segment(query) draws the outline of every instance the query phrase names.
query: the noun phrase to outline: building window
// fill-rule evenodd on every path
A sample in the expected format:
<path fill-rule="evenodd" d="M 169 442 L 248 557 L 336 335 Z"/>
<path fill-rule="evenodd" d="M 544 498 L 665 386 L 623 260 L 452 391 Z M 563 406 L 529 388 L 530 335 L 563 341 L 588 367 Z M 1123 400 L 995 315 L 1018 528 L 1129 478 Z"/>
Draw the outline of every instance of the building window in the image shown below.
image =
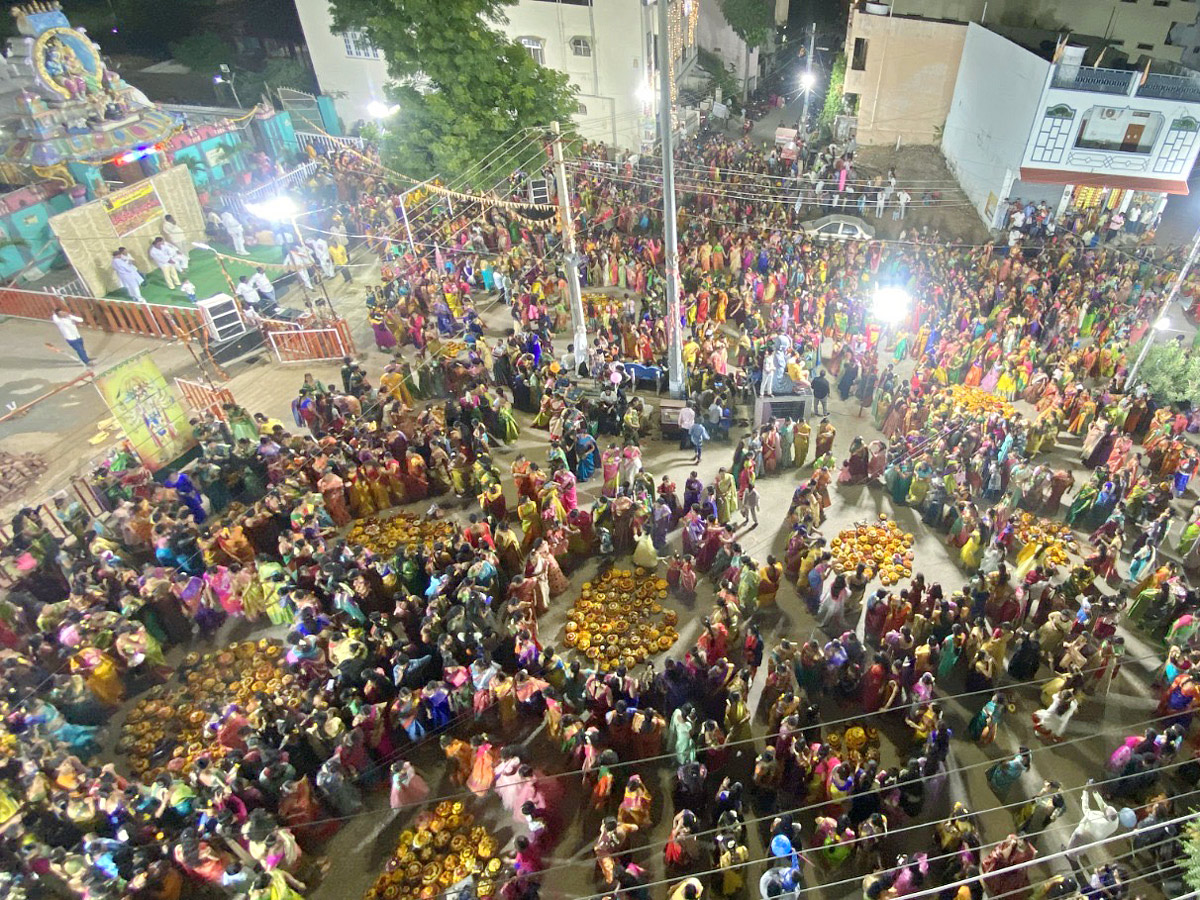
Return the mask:
<path fill-rule="evenodd" d="M 588 114 L 588 109 L 586 105 L 582 103 L 577 103 L 577 107 L 576 112 L 578 115 L 585 116 Z"/>
<path fill-rule="evenodd" d="M 592 47 L 587 37 L 577 36 L 570 39 L 570 46 L 574 56 L 585 57 L 591 57 L 592 53 Z"/>
<path fill-rule="evenodd" d="M 342 33 L 345 48 L 347 56 L 360 59 L 379 59 L 382 53 L 372 44 L 364 33 L 357 31 L 348 31 Z"/>
<path fill-rule="evenodd" d="M 1181 175 L 1187 171 L 1189 161 L 1194 157 L 1194 146 L 1200 133 L 1200 121 L 1189 116 L 1183 116 L 1172 121 L 1154 167 L 1154 172 Z"/>
<path fill-rule="evenodd" d="M 1046 109 L 1030 155 L 1032 162 L 1061 164 L 1063 155 L 1069 143 L 1074 124 L 1075 110 L 1064 104 L 1058 104 Z"/>
<path fill-rule="evenodd" d="M 1153 148 L 1163 124 L 1162 114 L 1121 108 L 1094 106 L 1084 113 L 1081 126 L 1074 144 L 1077 149 L 1127 153 L 1149 154 Z"/>
<path fill-rule="evenodd" d="M 540 65 L 545 65 L 544 43 L 541 39 L 533 37 L 521 37 L 519 41 L 523 47 L 527 50 L 534 61 Z"/>
<path fill-rule="evenodd" d="M 866 61 L 868 45 L 867 39 L 863 38 L 855 38 L 853 48 L 851 67 L 853 70 L 862 71 L 866 69 Z"/>
<path fill-rule="evenodd" d="M 1147 43 L 1137 43 L 1137 49 L 1145 51 L 1153 50 L 1154 45 Z"/>
<path fill-rule="evenodd" d="M 1170 0 L 1154 0 L 1154 6 L 1159 7 L 1166 7 L 1170 5 Z"/>

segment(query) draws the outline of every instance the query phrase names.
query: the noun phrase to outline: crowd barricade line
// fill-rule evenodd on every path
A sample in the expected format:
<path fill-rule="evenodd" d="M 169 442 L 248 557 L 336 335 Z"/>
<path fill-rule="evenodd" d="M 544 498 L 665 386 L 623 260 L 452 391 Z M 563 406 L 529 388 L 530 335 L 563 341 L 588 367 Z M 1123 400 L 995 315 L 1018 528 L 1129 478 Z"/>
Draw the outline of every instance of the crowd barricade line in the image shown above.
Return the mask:
<path fill-rule="evenodd" d="M 0 314 L 20 318 L 49 320 L 57 309 L 61 308 L 83 319 L 84 326 L 112 333 L 132 334 L 162 339 L 174 339 L 178 330 L 190 331 L 205 324 L 200 310 L 194 308 L 143 303 L 131 301 L 58 294 L 20 289 L 0 289 Z"/>
<path fill-rule="evenodd" d="M 206 411 L 211 412 L 222 421 L 226 421 L 225 405 L 232 405 L 236 403 L 232 392 L 227 388 L 211 387 L 195 381 L 176 377 L 175 384 L 190 407 L 197 412 Z"/>
<path fill-rule="evenodd" d="M 283 363 L 339 360 L 346 356 L 355 356 L 357 352 L 349 323 L 344 319 L 339 318 L 311 324 L 315 327 L 302 327 L 295 323 L 268 319 L 261 320 L 260 325 L 278 362 Z"/>

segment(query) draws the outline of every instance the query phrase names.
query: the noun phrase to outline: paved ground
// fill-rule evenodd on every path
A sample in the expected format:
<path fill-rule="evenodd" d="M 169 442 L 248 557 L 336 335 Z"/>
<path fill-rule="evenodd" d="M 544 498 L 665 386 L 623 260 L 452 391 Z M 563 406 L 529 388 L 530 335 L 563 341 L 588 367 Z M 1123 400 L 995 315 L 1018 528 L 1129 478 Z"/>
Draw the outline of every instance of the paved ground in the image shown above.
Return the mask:
<path fill-rule="evenodd" d="M 1146 685 L 1153 661 L 1130 663 L 1114 683 L 1107 701 L 1087 700 L 1066 735 L 1074 744 L 1049 749 L 1032 734 L 1028 715 L 1040 706 L 1037 687 L 1016 691 L 1017 711 L 1010 716 L 996 745 L 984 751 L 968 741 L 955 741 L 950 765 L 964 768 L 951 776 L 949 796 L 977 811 L 1020 801 L 1038 790 L 1043 778 L 1055 778 L 1068 789 L 1068 813 L 1038 844 L 1043 855 L 1060 850 L 1079 817 L 1079 789 L 1090 778 L 1104 779 L 1102 762 L 1133 725 L 1153 717 L 1153 702 Z M 372 813 L 348 824 L 331 843 L 329 876 L 313 896 L 315 900 L 336 900 L 368 888 L 404 821 L 387 821 L 386 798 L 381 794 L 372 798 Z M 926 530 L 908 508 L 896 509 L 880 488 L 856 487 L 837 491 L 823 532 L 828 535 L 886 511 L 915 534 L 916 568 L 950 592 L 966 579 L 940 534 Z M 592 877 L 591 846 L 600 818 L 587 810 L 575 820 L 550 863 L 558 866 L 541 894 L 547 900 L 588 897 L 596 890 Z M 764 503 L 760 527 L 738 534 L 745 551 L 762 561 L 769 552 L 781 555 L 787 538 L 780 525 L 793 489 L 801 479 L 794 469 L 759 483 Z M 769 648 L 784 636 L 796 641 L 823 636 L 789 583 L 779 593 L 779 610 L 756 618 Z M 669 825 L 671 765 L 665 762 L 637 767 L 656 798 L 656 829 L 646 838 L 653 846 L 636 859 L 657 878 L 662 877 L 661 844 Z M 989 762 L 1010 754 L 1022 743 L 1036 748 L 1034 770 L 1005 798 L 996 798 L 984 775 Z M 679 451 L 675 442 L 649 441 L 646 445 L 646 467 L 657 475 L 667 473 L 681 483 L 691 468 L 691 453 Z M 810 883 L 824 883 L 818 895 L 828 898 L 858 898 L 863 870 L 853 862 L 833 871 L 809 870 Z M 857 417 L 857 404 L 833 401 L 831 419 L 839 430 L 835 448 L 840 458 L 856 434 L 874 435 L 869 419 Z M 671 652 L 678 655 L 697 637 L 700 617 L 711 609 L 712 587 L 706 580 L 693 607 L 669 603 L 680 612 L 681 638 Z M 907 728 L 899 715 L 874 719 L 884 736 L 883 764 L 900 764 L 912 746 Z M 556 600 L 542 624 L 543 639 L 552 644 L 581 583 L 594 571 L 589 567 L 572 576 L 573 590 Z M 983 813 L 984 841 L 998 841 L 1011 831 L 1015 806 Z M 544 457 L 544 432 L 525 428 L 517 446 L 499 451 L 501 467 L 518 450 L 537 460 Z M 571 769 L 537 731 L 529 744 L 539 765 L 553 772 Z M 986 699 L 974 697 L 948 703 L 948 714 L 956 734 L 964 735 L 966 723 Z M 730 461 L 731 445 L 712 444 L 698 469 L 705 482 Z M 495 798 L 486 798 L 473 806 L 506 839 L 512 829 Z M 413 761 L 427 773 L 443 769 L 436 748 L 425 748 Z M 918 828 L 898 840 L 896 851 L 925 847 L 928 832 Z M 763 858 L 765 821 L 749 828 L 751 857 Z M 566 807 L 573 811 L 586 805 L 573 776 L 564 780 L 569 786 Z M 827 721 L 846 716 L 847 710 L 828 700 L 822 705 Z M 749 783 L 749 758 L 732 762 L 730 772 Z M 1147 657 L 1154 651 L 1130 637 L 1130 658 Z M 580 503 L 590 503 L 598 489 L 597 479 L 580 488 Z M 759 671 L 750 700 L 756 705 L 765 681 L 765 667 Z M 1064 871 L 1070 866 L 1058 859 L 1046 871 Z M 454 786 L 443 782 L 438 793 L 454 792 Z M 755 881 L 765 867 L 757 865 L 750 869 Z M 946 691 L 963 691 L 961 683 L 946 685 Z"/>
<path fill-rule="evenodd" d="M 1039 843 L 1043 855 L 1059 850 L 1079 815 L 1079 789 L 1088 778 L 1105 778 L 1102 762 L 1120 739 L 1154 714 L 1146 679 L 1154 664 L 1149 647 L 1130 637 L 1130 662 L 1114 684 L 1107 702 L 1088 700 L 1070 726 L 1068 745 L 1047 749 L 1031 734 L 1028 714 L 1039 706 L 1036 687 L 1016 691 L 1017 708 L 994 746 L 984 751 L 966 741 L 956 741 L 950 764 L 963 768 L 951 776 L 950 795 L 978 811 L 1017 801 L 1035 792 L 1044 776 L 1058 779 L 1068 790 L 1068 814 Z M 329 844 L 330 874 L 311 894 L 313 900 L 338 900 L 361 895 L 380 871 L 407 816 L 392 819 L 382 792 L 371 797 L 370 812 L 348 823 Z M 0 446 L 54 453 L 57 469 L 85 459 L 92 451 L 83 440 L 103 413 L 87 386 L 63 393 L 26 418 L 0 425 Z M 939 534 L 926 531 L 908 509 L 895 509 L 880 488 L 857 487 L 836 492 L 823 533 L 830 536 L 856 522 L 887 511 L 915 534 L 916 569 L 951 591 L 966 578 Z M 20 399 L 79 372 L 66 358 L 41 347 L 56 336 L 49 324 L 9 321 L 3 325 L 14 346 L 27 346 L 0 366 L 0 397 Z M 337 363 L 286 367 L 262 359 L 232 367 L 230 387 L 241 404 L 288 421 L 290 399 L 305 370 L 324 378 L 336 378 Z M 551 862 L 559 866 L 541 894 L 547 900 L 586 897 L 594 893 L 590 848 L 598 817 L 589 811 L 574 821 Z M 807 472 L 788 471 L 762 481 L 762 525 L 738 536 L 747 552 L 761 559 L 772 552 L 781 554 L 786 538 L 780 525 L 793 489 Z M 800 641 L 820 632 L 789 584 L 780 591 L 779 610 L 758 620 L 769 648 L 783 636 Z M 661 845 L 669 819 L 669 765 L 646 764 L 641 770 L 656 798 L 656 828 L 646 838 L 654 844 L 637 858 L 656 878 L 662 876 Z M 987 762 L 1011 753 L 1023 742 L 1035 747 L 1035 770 L 1002 801 L 994 796 L 983 777 Z M 337 285 L 334 304 L 354 321 L 370 374 L 377 376 L 384 357 L 370 344 L 358 287 Z M 690 454 L 679 451 L 675 443 L 652 440 L 646 443 L 646 467 L 657 475 L 669 472 L 680 485 L 690 468 Z M 854 435 L 875 436 L 869 419 L 857 416 L 858 404 L 834 401 L 831 418 L 839 431 L 834 451 L 840 460 Z M 816 893 L 829 898 L 858 897 L 862 871 L 852 862 L 833 872 L 809 871 L 810 882 L 825 885 Z M 910 747 L 907 729 L 900 720 L 879 718 L 885 765 L 899 762 Z M 711 602 L 711 587 L 705 582 L 694 608 L 681 608 L 682 635 L 673 652 L 680 652 L 691 643 Z M 144 347 L 149 341 L 88 333 L 89 344 L 107 363 Z M 543 625 L 543 639 L 553 642 L 581 582 L 591 573 L 588 568 L 572 576 L 572 590 L 557 600 Z M 517 446 L 500 450 L 501 467 L 519 449 L 534 459 L 545 458 L 545 433 L 525 428 Z M 440 794 L 454 790 L 438 781 L 441 767 L 436 745 L 429 744 L 412 757 Z M 512 837 L 512 826 L 491 796 L 473 805 L 503 841 Z M 983 812 L 984 841 L 1000 840 L 1012 828 L 1012 808 Z M 568 768 L 535 731 L 529 746 L 539 765 L 556 772 Z M 709 482 L 719 466 L 729 463 L 732 446 L 713 443 L 698 471 Z M 156 344 L 156 356 L 166 372 L 186 371 L 184 347 Z M 951 723 L 959 735 L 982 700 L 949 703 Z M 928 831 L 918 828 L 897 841 L 897 849 L 924 845 Z M 751 857 L 763 857 L 761 822 L 749 828 Z M 568 778 L 567 810 L 583 807 L 573 778 Z M 504 309 L 493 307 L 486 316 L 495 331 L 506 326 Z M 598 486 L 596 479 L 580 488 L 580 503 L 590 503 Z M 846 714 L 836 704 L 826 703 L 825 717 L 832 720 Z M 760 669 L 750 700 L 757 703 L 766 669 Z M 733 762 L 733 769 L 748 781 L 748 760 Z M 1075 461 L 1070 445 L 1057 452 L 1062 461 Z M 756 864 L 749 872 L 756 880 L 763 867 Z M 1050 868 L 1060 870 L 1066 863 L 1057 859 Z"/>

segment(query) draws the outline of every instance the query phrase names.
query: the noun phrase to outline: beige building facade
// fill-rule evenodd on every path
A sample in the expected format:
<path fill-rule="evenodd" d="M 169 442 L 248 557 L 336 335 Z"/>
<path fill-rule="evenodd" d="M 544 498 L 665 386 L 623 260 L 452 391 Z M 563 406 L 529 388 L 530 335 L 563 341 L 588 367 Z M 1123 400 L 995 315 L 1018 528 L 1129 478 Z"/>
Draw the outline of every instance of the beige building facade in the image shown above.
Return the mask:
<path fill-rule="evenodd" d="M 966 24 L 871 13 L 864 4 L 852 7 L 845 49 L 847 64 L 843 93 L 857 97 L 857 142 L 863 145 L 912 144 L 938 144 L 950 108 L 967 30 Z"/>
<path fill-rule="evenodd" d="M 1198 27 L 1199 0 L 877 0 L 852 0 L 844 49 L 847 62 L 844 92 L 856 100 L 859 144 L 939 143 L 949 108 L 969 22 L 1010 33 L 1018 31 L 1071 34 L 1086 38 L 1089 45 L 1108 45 L 1107 59 L 1115 63 L 1121 56 L 1137 64 L 1144 58 L 1194 65 L 1187 40 Z"/>

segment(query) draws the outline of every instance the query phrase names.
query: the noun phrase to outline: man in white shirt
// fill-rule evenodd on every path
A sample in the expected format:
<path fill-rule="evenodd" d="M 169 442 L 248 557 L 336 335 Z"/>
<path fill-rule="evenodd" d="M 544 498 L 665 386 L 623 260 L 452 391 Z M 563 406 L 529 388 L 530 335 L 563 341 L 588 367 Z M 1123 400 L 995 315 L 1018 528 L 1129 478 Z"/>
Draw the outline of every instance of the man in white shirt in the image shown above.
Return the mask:
<path fill-rule="evenodd" d="M 562 356 L 562 368 L 568 379 L 573 380 L 578 376 L 578 362 L 574 350 L 574 344 L 568 344 L 566 353 Z"/>
<path fill-rule="evenodd" d="M 314 288 L 308 267 L 313 263 L 312 257 L 308 250 L 302 245 L 293 245 L 287 256 L 287 262 L 289 266 L 297 275 L 306 288 L 310 290 Z"/>
<path fill-rule="evenodd" d="M 178 270 L 176 266 L 177 258 L 177 251 L 160 236 L 155 238 L 147 253 L 163 274 L 167 289 L 173 289 L 179 285 L 180 281 Z"/>
<path fill-rule="evenodd" d="M 173 216 L 168 214 L 164 216 L 164 220 L 160 230 L 166 241 L 178 249 L 183 261 L 179 265 L 179 269 L 186 270 L 189 264 L 188 251 L 190 245 L 183 230 L 175 220 Z"/>
<path fill-rule="evenodd" d="M 690 405 L 686 405 L 679 411 L 678 420 L 678 425 L 681 434 L 680 445 L 680 449 L 686 449 L 690 443 L 690 431 L 696 420 L 696 414 L 694 409 Z"/>
<path fill-rule="evenodd" d="M 242 275 L 239 279 L 239 282 L 235 288 L 235 292 L 241 301 L 244 307 L 248 307 L 253 310 L 257 309 L 258 305 L 261 301 L 261 297 L 257 291 L 248 280 L 247 276 Z"/>
<path fill-rule="evenodd" d="M 82 365 L 86 368 L 92 368 L 92 362 L 87 353 L 76 324 L 84 321 L 81 317 L 71 314 L 62 308 L 57 308 L 52 315 L 51 321 L 57 327 L 66 343 L 76 352 Z"/>
<path fill-rule="evenodd" d="M 147 302 L 141 292 L 140 286 L 145 280 L 126 248 L 122 247 L 113 252 L 111 266 L 122 288 L 126 290 L 131 299 L 143 303 Z"/>
<path fill-rule="evenodd" d="M 267 276 L 263 267 L 259 266 L 254 274 L 250 276 L 249 283 L 259 295 L 261 297 L 271 301 L 275 301 L 275 291 L 272 283 L 269 277 Z"/>
<path fill-rule="evenodd" d="M 498 268 L 493 270 L 493 281 L 495 289 L 504 303 L 508 305 L 510 301 L 507 288 L 507 276 Z"/>
<path fill-rule="evenodd" d="M 230 210 L 224 210 L 221 214 L 220 219 L 223 226 L 228 235 L 236 253 L 244 256 L 247 252 L 244 237 L 244 229 L 241 223 Z"/>
<path fill-rule="evenodd" d="M 334 264 L 330 255 L 328 242 L 323 238 L 319 236 L 310 241 L 309 245 L 314 256 L 321 269 L 323 278 L 332 278 L 335 274 Z"/>

